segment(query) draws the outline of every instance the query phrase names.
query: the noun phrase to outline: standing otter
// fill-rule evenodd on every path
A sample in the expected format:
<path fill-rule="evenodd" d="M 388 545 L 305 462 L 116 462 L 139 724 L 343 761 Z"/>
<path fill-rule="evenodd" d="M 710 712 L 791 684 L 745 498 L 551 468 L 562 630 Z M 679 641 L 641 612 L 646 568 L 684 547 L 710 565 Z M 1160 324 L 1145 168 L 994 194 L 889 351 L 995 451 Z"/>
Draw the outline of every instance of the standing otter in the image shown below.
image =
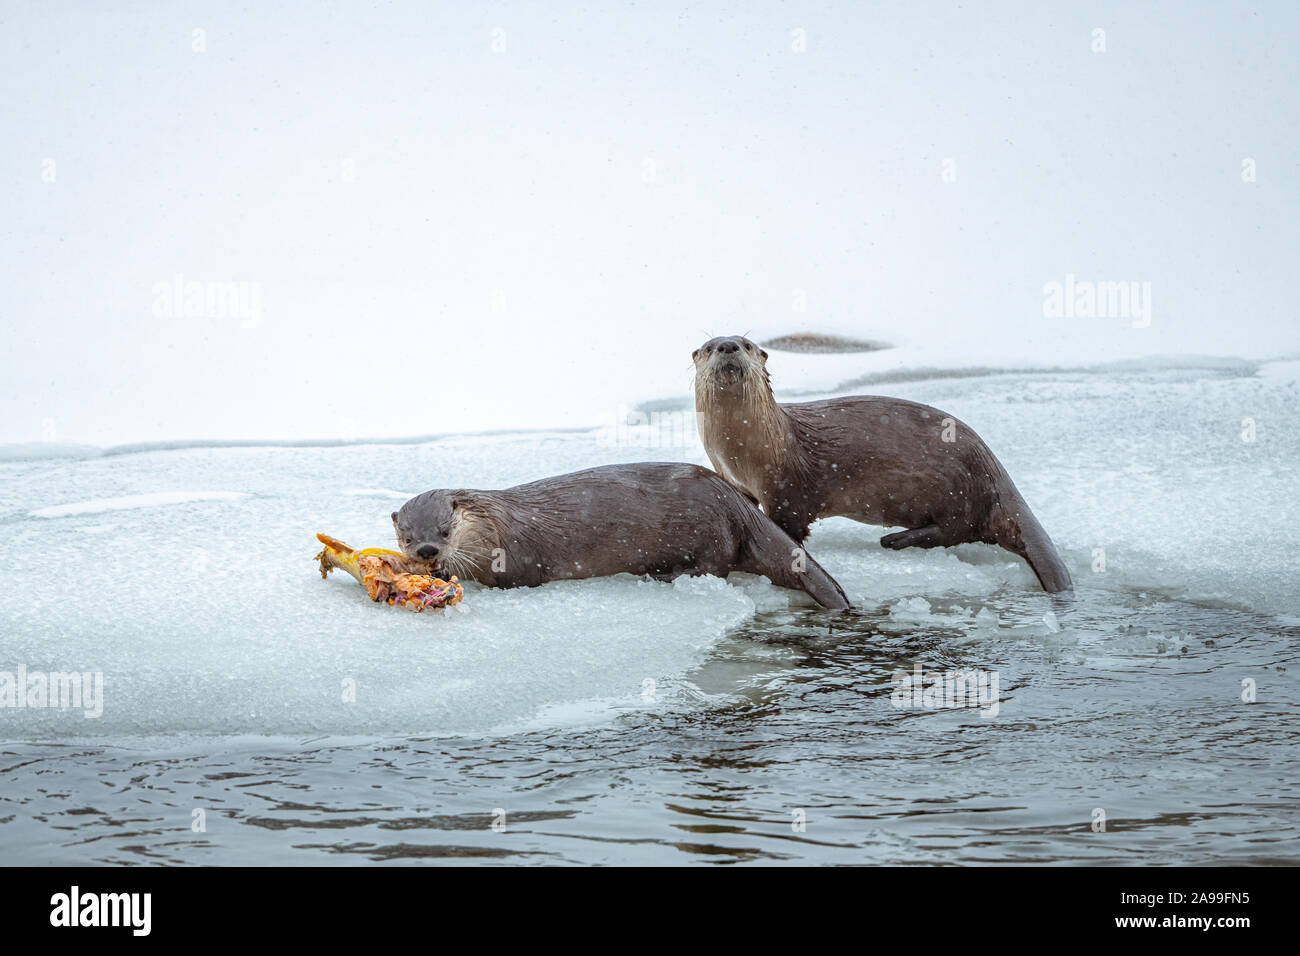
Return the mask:
<path fill-rule="evenodd" d="M 769 519 L 712 471 L 692 464 L 648 463 L 604 466 L 498 490 L 433 490 L 414 497 L 392 514 L 399 546 L 408 557 L 492 587 L 534 586 L 557 579 L 578 579 L 626 572 L 669 580 L 681 574 L 711 574 L 723 577 L 736 570 L 766 576 L 776 585 L 804 591 L 828 609 L 845 610 L 850 604 L 838 583 Z"/>
<path fill-rule="evenodd" d="M 907 528 L 880 538 L 884 548 L 949 546 L 967 542 L 994 543 L 1024 558 L 1048 593 L 1072 590 L 1072 579 L 1058 552 L 996 457 L 972 429 L 933 407 L 888 397 L 858 396 L 795 404 L 776 404 L 765 365 L 768 354 L 745 337 L 713 337 L 694 353 L 696 406 L 700 437 L 717 472 L 756 502 L 795 541 L 805 540 L 812 522 L 820 517 L 843 516 L 869 524 Z"/>

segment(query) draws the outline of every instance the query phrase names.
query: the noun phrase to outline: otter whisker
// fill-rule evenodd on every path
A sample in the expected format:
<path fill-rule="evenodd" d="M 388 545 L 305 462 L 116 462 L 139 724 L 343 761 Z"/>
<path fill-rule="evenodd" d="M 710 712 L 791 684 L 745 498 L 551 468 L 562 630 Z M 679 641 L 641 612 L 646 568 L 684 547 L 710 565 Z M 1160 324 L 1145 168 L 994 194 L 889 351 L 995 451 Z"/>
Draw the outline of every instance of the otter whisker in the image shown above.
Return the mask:
<path fill-rule="evenodd" d="M 468 557 L 463 553 L 456 555 L 456 560 L 458 567 L 468 567 L 474 570 L 482 570 L 478 562 Z"/>

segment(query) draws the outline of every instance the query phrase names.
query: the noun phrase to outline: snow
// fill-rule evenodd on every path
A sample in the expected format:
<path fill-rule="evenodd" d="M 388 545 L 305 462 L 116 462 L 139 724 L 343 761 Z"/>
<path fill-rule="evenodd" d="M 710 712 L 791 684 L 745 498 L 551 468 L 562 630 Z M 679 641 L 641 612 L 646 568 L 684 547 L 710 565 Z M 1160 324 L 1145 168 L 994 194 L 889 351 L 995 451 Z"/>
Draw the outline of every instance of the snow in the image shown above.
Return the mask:
<path fill-rule="evenodd" d="M 54 518 L 142 508 L 151 508 L 196 501 L 208 501 L 231 500 L 244 497 L 244 493 L 224 491 L 175 491 L 140 494 L 114 498 L 95 499 L 39 508 L 30 512 L 31 517 Z"/>
<path fill-rule="evenodd" d="M 1298 356 L 1291 278 L 1297 256 L 1297 195 L 1290 169 L 1299 94 L 1285 43 L 1296 15 L 1283 7 L 1255 17 L 1206 4 L 1176 26 L 1161 5 L 1113 5 L 1110 52 L 1090 50 L 1090 26 L 1045 5 L 965 6 L 919 20 L 907 4 L 863 12 L 860 4 L 835 4 L 806 23 L 808 50 L 791 50 L 789 12 L 778 4 L 736 4 L 717 18 L 638 7 L 607 16 L 512 9 L 509 51 L 494 55 L 479 11 L 402 1 L 371 11 L 364 31 L 343 11 L 311 19 L 316 44 L 294 46 L 292 16 L 253 8 L 211 35 L 211 53 L 195 54 L 144 6 L 105 23 L 91 11 L 72 11 L 52 30 L 39 4 L 19 10 L 0 35 L 0 60 L 13 76 L 44 76 L 6 116 L 36 147 L 0 155 L 5 181 L 5 348 L 0 351 L 0 443 L 49 442 L 24 456 L 153 442 L 351 440 L 512 428 L 594 427 L 626 403 L 687 394 L 691 351 L 711 334 L 825 332 L 892 343 L 894 352 L 840 363 L 841 373 L 886 375 L 929 367 L 1072 367 L 1159 355 Z M 1152 320 L 1050 315 L 1044 288 L 1068 280 L 1149 284 Z M 202 285 L 246 284 L 259 290 L 257 316 L 159 307 L 156 292 L 181 279 Z M 787 360 L 780 387 L 803 387 L 803 375 Z M 425 36 L 440 37 L 435 79 Z M 140 86 L 139 76 L 168 76 L 168 84 Z M 237 121 L 213 125 L 237 103 Z"/>
<path fill-rule="evenodd" d="M 344 575 L 321 581 L 313 560 L 318 530 L 359 546 L 392 546 L 390 510 L 409 488 L 503 486 L 604 462 L 661 459 L 706 462 L 699 444 L 669 435 L 647 451 L 649 433 L 673 427 L 665 420 L 616 437 L 603 430 L 456 436 L 417 444 L 191 448 L 0 464 L 0 511 L 11 556 L 0 583 L 5 667 L 103 672 L 106 706 L 97 720 L 55 710 L 22 712 L 22 736 L 212 734 L 450 734 L 607 719 L 627 709 L 659 706 L 642 699 L 646 680 L 672 689 L 736 628 L 793 614 L 820 614 L 801 596 L 744 575 L 660 583 L 623 576 L 506 592 L 469 585 L 462 613 L 411 615 L 374 604 Z M 1290 432 L 1300 408 L 1294 377 L 1254 363 L 1185 361 L 1095 369 L 898 378 L 888 393 L 937 405 L 970 422 L 996 451 L 1066 558 L 1081 596 L 1113 605 L 1116 628 L 1130 609 L 1161 599 L 1246 609 L 1285 621 L 1300 615 L 1296 532 L 1300 527 L 1300 446 Z M 855 605 L 888 632 L 956 628 L 963 641 L 1031 640 L 1043 647 L 1070 647 L 1093 640 L 1042 595 L 1024 563 L 991 546 L 895 552 L 877 546 L 883 530 L 831 518 L 815 525 L 809 549 L 839 580 Z M 820 381 L 810 373 L 803 381 L 812 393 L 839 383 L 847 369 L 829 360 Z M 1158 652 L 1150 635 L 1132 635 L 1136 651 Z M 1242 418 L 1256 422 L 1254 441 L 1243 440 Z"/>

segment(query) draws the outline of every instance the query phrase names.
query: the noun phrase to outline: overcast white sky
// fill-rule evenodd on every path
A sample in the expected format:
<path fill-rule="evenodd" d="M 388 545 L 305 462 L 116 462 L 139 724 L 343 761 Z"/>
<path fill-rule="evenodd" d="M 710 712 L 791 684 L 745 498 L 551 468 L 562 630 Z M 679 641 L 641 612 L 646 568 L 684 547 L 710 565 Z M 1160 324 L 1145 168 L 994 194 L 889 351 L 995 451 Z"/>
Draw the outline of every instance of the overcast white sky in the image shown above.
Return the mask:
<path fill-rule="evenodd" d="M 707 334 L 825 329 L 932 347 L 935 354 L 1056 360 L 1178 352 L 1263 356 L 1300 353 L 1295 280 L 1300 244 L 1300 3 L 1039 3 L 874 3 L 550 4 L 494 3 L 270 4 L 5 2 L 0 8 L 0 275 L 3 334 L 0 442 L 62 441 L 98 443 L 191 438 L 305 438 L 595 422 L 616 399 L 687 387 L 689 353 Z M 1043 316 L 1043 284 L 1066 278 L 1151 282 L 1152 326 Z M 156 284 L 184 281 L 257 283 L 260 319 L 157 314 Z M 1105 29 L 1105 53 L 1093 52 L 1093 29 Z M 1244 159 L 1255 160 L 1256 182 L 1242 182 Z"/>

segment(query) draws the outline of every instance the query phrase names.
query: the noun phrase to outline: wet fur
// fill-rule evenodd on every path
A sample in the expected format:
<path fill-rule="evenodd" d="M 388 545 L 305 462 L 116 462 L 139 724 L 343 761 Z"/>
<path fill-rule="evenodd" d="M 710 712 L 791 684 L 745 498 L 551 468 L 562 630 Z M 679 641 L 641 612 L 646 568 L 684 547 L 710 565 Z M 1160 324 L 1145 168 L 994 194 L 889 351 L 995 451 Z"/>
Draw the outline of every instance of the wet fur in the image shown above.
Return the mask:
<path fill-rule="evenodd" d="M 779 404 L 773 398 L 763 351 L 743 337 L 713 338 L 696 352 L 696 402 L 701 438 L 715 470 L 758 504 L 792 539 L 803 541 L 815 519 L 842 515 L 868 524 L 909 529 L 882 537 L 881 544 L 892 548 L 949 546 L 970 541 L 996 544 L 1026 559 L 1046 591 L 1057 592 L 1073 588 L 1067 567 L 999 461 L 971 427 L 930 406 L 888 397 L 854 396 L 807 403 Z M 941 441 L 946 418 L 954 421 L 955 441 Z"/>
<path fill-rule="evenodd" d="M 724 577 L 733 570 L 763 575 L 779 586 L 802 590 L 827 607 L 842 609 L 849 607 L 841 587 L 812 558 L 805 556 L 802 573 L 792 569 L 797 544 L 726 482 L 707 469 L 675 462 L 603 466 L 500 490 L 434 490 L 408 501 L 393 517 L 400 547 L 411 555 L 425 542 L 439 546 L 438 567 L 492 587 L 536 586 L 547 581 L 627 573 L 669 580 L 681 574 L 711 574 Z"/>

